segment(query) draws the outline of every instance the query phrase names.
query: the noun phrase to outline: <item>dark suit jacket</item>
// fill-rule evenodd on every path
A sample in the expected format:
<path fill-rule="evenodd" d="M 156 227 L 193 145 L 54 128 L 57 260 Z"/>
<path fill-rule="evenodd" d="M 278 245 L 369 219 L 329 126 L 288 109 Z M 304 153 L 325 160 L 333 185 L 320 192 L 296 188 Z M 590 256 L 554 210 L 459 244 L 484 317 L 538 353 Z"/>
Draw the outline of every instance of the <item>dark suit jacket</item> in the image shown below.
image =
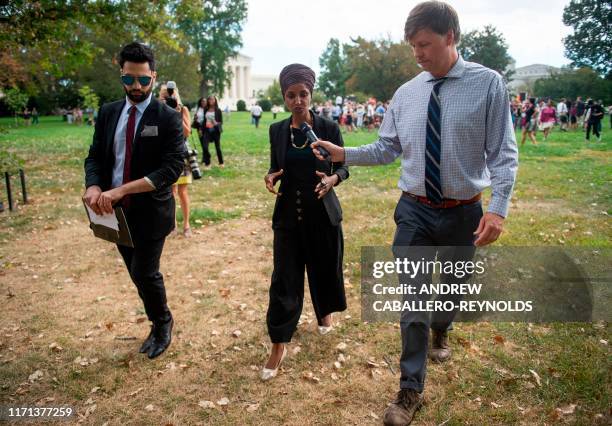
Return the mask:
<path fill-rule="evenodd" d="M 269 173 L 275 172 L 285 168 L 285 164 L 287 148 L 290 137 L 290 117 L 270 126 L 269 133 L 271 148 L 271 156 Z M 339 146 L 343 146 L 343 140 L 337 123 L 323 118 L 311 112 L 313 119 L 313 131 L 320 139 L 329 141 Z M 342 209 L 333 187 L 322 199 L 331 224 L 336 226 L 342 221 Z M 323 161 L 316 159 L 316 169 L 329 175 L 336 173 L 339 177 L 338 184 L 349 177 L 349 168 L 342 163 L 333 163 L 328 159 Z M 295 208 L 288 205 L 287 196 L 281 195 L 277 197 L 273 215 L 273 228 L 284 227 L 291 224 L 285 223 L 286 217 L 280 213 L 285 209 Z M 281 174 L 279 192 L 284 195 L 285 183 Z"/>
<path fill-rule="evenodd" d="M 131 172 L 131 181 L 145 177 L 149 178 L 156 188 L 151 192 L 130 195 L 130 202 L 126 214 L 130 231 L 135 242 L 157 239 L 167 236 L 174 227 L 175 205 L 171 190 L 171 186 L 178 178 L 184 166 L 185 149 L 181 114 L 153 98 L 139 121 L 132 147 Z M 85 186 L 99 185 L 103 191 L 111 189 L 112 173 L 115 158 L 113 150 L 115 132 L 121 112 L 126 101 L 122 100 L 103 105 L 100 110 L 88 156 L 85 160 Z M 141 134 L 145 126 L 157 126 L 157 136 L 145 136 Z"/>

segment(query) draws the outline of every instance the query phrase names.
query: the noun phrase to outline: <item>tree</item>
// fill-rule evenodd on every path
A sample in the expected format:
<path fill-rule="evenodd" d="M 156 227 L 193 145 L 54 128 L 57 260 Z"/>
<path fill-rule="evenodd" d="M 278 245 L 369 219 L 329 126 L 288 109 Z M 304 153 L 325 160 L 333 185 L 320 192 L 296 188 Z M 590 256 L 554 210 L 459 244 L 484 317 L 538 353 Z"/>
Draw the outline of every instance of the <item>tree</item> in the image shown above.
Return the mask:
<path fill-rule="evenodd" d="M 539 79 L 534 83 L 534 95 L 540 97 L 549 97 L 557 100 L 564 97 L 574 99 L 578 96 L 585 98 L 601 99 L 607 104 L 612 103 L 612 80 L 603 78 L 590 68 L 583 68 L 576 70 L 567 68 L 557 73 L 553 73 L 549 78 Z"/>
<path fill-rule="evenodd" d="M 612 80 L 612 2 L 608 0 L 573 0 L 564 8 L 563 17 L 563 24 L 573 27 L 574 33 L 564 38 L 565 52 L 566 57 L 573 61 L 572 65 L 579 67 L 588 66 Z"/>
<path fill-rule="evenodd" d="M 228 59 L 236 55 L 238 50 L 242 45 L 241 31 L 247 16 L 247 5 L 245 0 L 183 0 L 173 7 L 179 29 L 184 33 L 192 48 L 198 53 L 200 60 L 200 96 L 207 96 L 211 91 L 218 94 L 222 94 L 232 75 L 226 67 Z"/>
<path fill-rule="evenodd" d="M 346 92 L 363 92 L 384 101 L 391 99 L 397 88 L 420 72 L 412 53 L 406 44 L 393 42 L 389 39 L 384 39 L 368 41 L 360 37 L 343 47 L 346 55 L 347 67 L 351 72 L 351 76 L 346 82 Z"/>
<path fill-rule="evenodd" d="M 338 39 L 331 38 L 325 50 L 319 58 L 319 62 L 321 69 L 318 81 L 318 89 L 324 93 L 329 98 L 339 95 L 344 97 L 346 93 L 345 83 L 350 74 L 347 65 L 345 55 Z"/>
<path fill-rule="evenodd" d="M 273 105 L 279 105 L 279 106 L 284 104 L 284 100 L 282 94 L 281 88 L 279 83 L 275 78 L 272 84 L 265 90 L 263 94 L 263 98 L 270 100 Z"/>
<path fill-rule="evenodd" d="M 79 90 L 79 94 L 82 99 L 82 104 L 85 108 L 89 109 L 98 110 L 99 108 L 99 97 L 91 90 L 89 86 L 84 86 Z"/>
<path fill-rule="evenodd" d="M 467 60 L 478 63 L 496 71 L 502 75 L 507 82 L 512 72 L 506 69 L 511 62 L 513 60 L 508 53 L 508 46 L 502 34 L 497 32 L 496 28 L 491 25 L 486 25 L 482 31 L 478 30 L 471 31 L 461 36 L 461 41 L 458 47 L 459 53 Z"/>
<path fill-rule="evenodd" d="M 23 111 L 27 104 L 29 97 L 27 94 L 22 92 L 19 89 L 13 88 L 6 92 L 4 100 L 10 110 L 14 113 L 15 120 L 17 123 L 17 115 Z"/>

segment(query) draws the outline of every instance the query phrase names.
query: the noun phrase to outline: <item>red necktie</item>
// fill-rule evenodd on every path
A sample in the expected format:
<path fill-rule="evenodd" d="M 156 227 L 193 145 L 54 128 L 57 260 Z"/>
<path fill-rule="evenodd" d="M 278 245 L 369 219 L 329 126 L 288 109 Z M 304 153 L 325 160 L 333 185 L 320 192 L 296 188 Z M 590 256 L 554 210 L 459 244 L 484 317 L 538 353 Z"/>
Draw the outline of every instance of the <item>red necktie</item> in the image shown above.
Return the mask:
<path fill-rule="evenodd" d="M 131 167 L 132 145 L 134 137 L 135 131 L 136 111 L 136 107 L 132 106 L 130 109 L 126 132 L 125 149 L 124 165 L 123 174 L 123 184 L 130 182 L 131 171 Z M 130 203 L 129 194 L 122 198 L 122 204 L 125 208 L 129 207 Z"/>
<path fill-rule="evenodd" d="M 131 161 L 132 151 L 132 145 L 134 137 L 135 130 L 136 114 L 136 107 L 132 106 L 130 109 L 126 132 L 125 149 L 124 165 L 123 174 L 123 184 L 130 182 Z"/>

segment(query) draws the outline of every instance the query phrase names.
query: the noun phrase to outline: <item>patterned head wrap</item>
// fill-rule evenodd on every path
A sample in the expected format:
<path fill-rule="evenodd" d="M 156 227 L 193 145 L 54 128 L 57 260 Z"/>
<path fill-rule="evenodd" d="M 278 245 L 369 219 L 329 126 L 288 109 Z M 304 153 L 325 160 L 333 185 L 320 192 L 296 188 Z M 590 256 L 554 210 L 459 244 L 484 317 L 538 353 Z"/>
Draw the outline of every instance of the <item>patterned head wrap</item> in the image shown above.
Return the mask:
<path fill-rule="evenodd" d="M 297 64 L 291 64 L 284 67 L 279 76 L 279 81 L 283 97 L 284 97 L 286 89 L 292 85 L 301 83 L 305 84 L 311 93 L 313 92 L 315 81 L 315 74 L 313 70 L 304 65 L 295 63 Z"/>

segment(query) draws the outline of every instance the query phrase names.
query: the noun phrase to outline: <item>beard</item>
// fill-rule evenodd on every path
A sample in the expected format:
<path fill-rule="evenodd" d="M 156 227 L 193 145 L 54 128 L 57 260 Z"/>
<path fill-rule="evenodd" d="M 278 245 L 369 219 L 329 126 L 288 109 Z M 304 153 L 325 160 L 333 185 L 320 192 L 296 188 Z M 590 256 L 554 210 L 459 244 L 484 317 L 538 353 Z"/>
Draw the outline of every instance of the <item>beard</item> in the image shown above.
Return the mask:
<path fill-rule="evenodd" d="M 148 90 L 141 90 L 143 89 L 137 90 L 128 90 L 124 85 L 124 88 L 126 95 L 132 102 L 137 103 L 143 102 L 143 101 L 147 99 L 152 90 L 152 85 L 151 83 Z"/>

